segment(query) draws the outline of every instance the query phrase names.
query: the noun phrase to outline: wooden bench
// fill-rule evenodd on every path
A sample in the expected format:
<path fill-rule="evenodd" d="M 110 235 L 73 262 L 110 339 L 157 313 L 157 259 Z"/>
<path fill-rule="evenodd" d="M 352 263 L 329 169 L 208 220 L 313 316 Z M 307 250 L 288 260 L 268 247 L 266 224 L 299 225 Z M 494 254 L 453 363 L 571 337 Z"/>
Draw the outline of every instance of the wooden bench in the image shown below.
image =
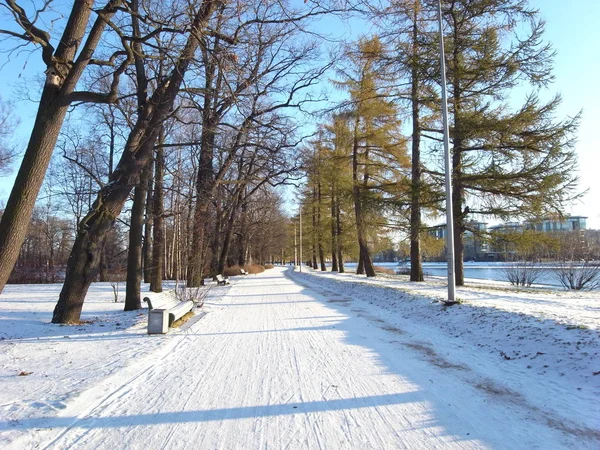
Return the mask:
<path fill-rule="evenodd" d="M 229 284 L 229 280 L 225 279 L 222 274 L 217 274 L 215 277 L 216 280 L 218 285 L 224 285 Z"/>
<path fill-rule="evenodd" d="M 144 297 L 143 301 L 148 303 L 148 307 L 149 311 L 156 309 L 167 309 L 169 318 L 168 325 L 171 328 L 172 323 L 179 319 L 192 310 L 194 306 L 194 301 L 180 301 L 168 293 L 163 293 L 155 295 L 152 301 L 149 297 Z"/>

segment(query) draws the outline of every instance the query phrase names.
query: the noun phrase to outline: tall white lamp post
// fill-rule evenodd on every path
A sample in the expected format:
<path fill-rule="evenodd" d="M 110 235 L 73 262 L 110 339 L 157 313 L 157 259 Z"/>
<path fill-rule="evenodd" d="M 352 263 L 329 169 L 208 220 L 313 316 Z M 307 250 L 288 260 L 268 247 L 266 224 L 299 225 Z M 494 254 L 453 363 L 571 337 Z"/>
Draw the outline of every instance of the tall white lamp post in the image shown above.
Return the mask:
<path fill-rule="evenodd" d="M 299 263 L 299 271 L 302 272 L 302 264 L 303 260 L 302 249 L 302 206 L 300 203 L 299 212 Z"/>
<path fill-rule="evenodd" d="M 440 53 L 441 83 L 442 99 L 443 123 L 443 136 L 444 148 L 445 170 L 446 210 L 447 225 L 446 230 L 447 265 L 448 269 L 447 279 L 448 289 L 448 299 L 444 303 L 449 305 L 456 303 L 455 292 L 455 276 L 454 253 L 454 229 L 452 200 L 451 162 L 449 148 L 449 133 L 448 116 L 447 97 L 446 78 L 445 57 L 441 0 L 438 0 L 438 11 L 439 31 Z"/>

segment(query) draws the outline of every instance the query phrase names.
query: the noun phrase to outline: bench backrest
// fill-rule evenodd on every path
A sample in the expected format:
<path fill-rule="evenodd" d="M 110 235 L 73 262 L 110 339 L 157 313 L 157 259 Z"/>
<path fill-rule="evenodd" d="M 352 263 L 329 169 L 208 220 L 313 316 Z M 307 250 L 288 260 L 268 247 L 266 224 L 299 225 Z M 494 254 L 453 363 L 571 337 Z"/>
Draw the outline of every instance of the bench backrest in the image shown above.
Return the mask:
<path fill-rule="evenodd" d="M 180 302 L 175 296 L 172 291 L 167 291 L 160 293 L 151 293 L 153 292 L 146 293 L 146 297 L 144 299 L 145 302 L 148 302 L 148 309 L 169 309 L 179 304 Z"/>

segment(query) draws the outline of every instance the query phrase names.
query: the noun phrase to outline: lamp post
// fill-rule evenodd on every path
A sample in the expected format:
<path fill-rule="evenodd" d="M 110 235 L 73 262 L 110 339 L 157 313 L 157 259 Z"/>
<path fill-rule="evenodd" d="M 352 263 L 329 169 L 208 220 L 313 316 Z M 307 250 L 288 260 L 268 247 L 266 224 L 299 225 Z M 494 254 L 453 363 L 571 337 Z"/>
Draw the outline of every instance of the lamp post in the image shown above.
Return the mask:
<path fill-rule="evenodd" d="M 302 206 L 300 203 L 299 212 L 299 263 L 299 271 L 302 272 L 302 263 L 303 259 L 302 252 Z"/>
<path fill-rule="evenodd" d="M 442 101 L 444 154 L 445 166 L 446 213 L 447 224 L 446 229 L 447 266 L 448 268 L 447 280 L 448 288 L 448 299 L 444 303 L 448 305 L 456 303 L 455 294 L 455 276 L 454 253 L 454 225 L 453 220 L 452 197 L 451 165 L 449 147 L 449 135 L 448 114 L 447 99 L 446 76 L 442 12 L 441 0 L 438 0 L 438 10 L 439 32 L 441 81 Z"/>

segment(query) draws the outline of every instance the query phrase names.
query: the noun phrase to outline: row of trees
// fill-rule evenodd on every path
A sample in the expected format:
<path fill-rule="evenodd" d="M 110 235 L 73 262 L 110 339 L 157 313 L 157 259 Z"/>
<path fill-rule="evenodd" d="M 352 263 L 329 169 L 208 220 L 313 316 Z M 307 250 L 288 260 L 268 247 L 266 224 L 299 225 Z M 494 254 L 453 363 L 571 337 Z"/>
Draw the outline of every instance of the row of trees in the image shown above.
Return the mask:
<path fill-rule="evenodd" d="M 308 185 L 304 195 L 304 209 L 314 211 L 316 252 L 320 257 L 322 247 L 331 248 L 331 260 L 340 252 L 340 226 L 345 216 L 353 215 L 358 248 L 359 272 L 374 276 L 370 253 L 384 232 L 399 230 L 410 236 L 411 281 L 422 281 L 423 239 L 427 234 L 422 222 L 424 216 L 434 217 L 444 211 L 441 106 L 437 17 L 437 0 L 388 1 L 381 7 L 372 6 L 369 14 L 380 27 L 378 36 L 361 38 L 357 46 L 348 46 L 336 85 L 349 93 L 349 98 L 333 108 L 310 147 L 307 168 Z M 577 197 L 576 155 L 573 148 L 579 117 L 556 119 L 561 97 L 555 96 L 544 102 L 541 95 L 552 80 L 553 49 L 543 41 L 544 23 L 539 14 L 524 1 L 508 0 L 448 0 L 442 1 L 449 100 L 449 110 L 456 281 L 459 286 L 464 283 L 464 237 L 474 219 L 490 218 L 530 220 L 560 214 L 568 203 Z"/>
<path fill-rule="evenodd" d="M 295 8 L 285 2 L 243 1 L 226 2 L 206 0 L 192 4 L 110 0 L 104 5 L 94 5 L 92 1 L 75 2 L 70 11 L 53 10 L 44 2 L 29 12 L 13 0 L 6 4 L 14 19 L 14 29 L 0 30 L 7 37 L 39 48 L 47 71 L 36 120 L 12 193 L 0 221 L 0 287 L 4 286 L 18 258 L 35 203 L 56 147 L 72 165 L 62 168 L 59 185 L 76 218 L 77 228 L 64 272 L 65 281 L 52 320 L 56 323 L 78 323 L 87 288 L 107 266 L 105 245 L 124 207 L 132 201 L 128 232 L 126 309 L 140 309 L 140 284 L 143 258 L 151 272 L 152 289 L 159 290 L 166 266 L 192 286 L 201 285 L 206 266 L 219 270 L 236 253 L 237 262 L 245 262 L 252 251 L 259 260 L 270 250 L 257 236 L 271 231 L 271 241 L 279 234 L 260 223 L 270 222 L 274 228 L 280 219 L 279 203 L 271 188 L 297 175 L 297 162 L 291 151 L 302 138 L 292 114 L 317 99 L 309 92 L 330 64 L 321 60 L 318 44 L 302 27 L 311 18 L 335 11 L 335 4 L 309 1 Z M 88 180 L 67 177 L 74 171 L 84 171 Z M 83 130 L 75 124 L 89 118 L 93 124 Z M 61 37 L 50 32 L 62 27 Z M 43 28 L 46 23 L 54 23 L 53 30 Z M 67 179 L 78 187 L 66 187 Z"/>
<path fill-rule="evenodd" d="M 251 252 L 266 257 L 285 228 L 273 187 L 298 180 L 301 167 L 305 174 L 303 209 L 311 210 L 314 248 L 324 270 L 325 248 L 329 249 L 336 268 L 343 271 L 344 251 L 356 246 L 360 273 L 375 275 L 370 252 L 390 229 L 407 231 L 411 239 L 411 280 L 422 281 L 422 215 L 437 214 L 442 201 L 440 144 L 442 132 L 439 96 L 438 34 L 436 27 L 437 0 L 402 0 L 363 4 L 363 19 L 381 27 L 378 36 L 361 38 L 357 45 L 349 44 L 334 84 L 349 96 L 330 109 L 299 160 L 296 149 L 305 139 L 298 113 L 321 99 L 314 90 L 335 63 L 322 55 L 316 34 L 305 30 L 311 18 L 357 9 L 348 2 L 309 0 L 297 7 L 285 2 L 204 0 L 193 5 L 176 1 L 167 5 L 141 1 L 109 0 L 105 5 L 94 5 L 92 0 L 76 1 L 70 11 L 53 10 L 44 2 L 28 11 L 13 0 L 6 3 L 15 28 L 0 31 L 8 39 L 40 49 L 46 77 L 32 133 L 13 189 L 0 222 L 0 289 L 4 286 L 18 258 L 53 153 L 64 158 L 51 171 L 57 181 L 49 188 L 69 207 L 77 225 L 64 271 L 65 282 L 52 320 L 57 323 L 78 322 L 88 286 L 113 264 L 106 245 L 124 208 L 130 208 L 130 219 L 121 223 L 128 233 L 126 310 L 140 308 L 142 268 L 156 291 L 164 275 L 186 279 L 188 286 L 201 285 L 206 268 L 219 273 L 228 262 L 244 263 Z M 472 215 L 534 218 L 562 208 L 575 194 L 575 158 L 572 147 L 578 118 L 555 120 L 559 97 L 543 103 L 537 93 L 551 81 L 552 49 L 542 41 L 543 23 L 525 0 L 443 0 L 449 85 L 457 284 L 463 284 L 463 238 Z M 515 89 L 528 90 L 522 102 L 514 95 Z M 352 244 L 347 231 L 356 229 Z M 61 36 L 51 34 L 62 27 Z"/>

